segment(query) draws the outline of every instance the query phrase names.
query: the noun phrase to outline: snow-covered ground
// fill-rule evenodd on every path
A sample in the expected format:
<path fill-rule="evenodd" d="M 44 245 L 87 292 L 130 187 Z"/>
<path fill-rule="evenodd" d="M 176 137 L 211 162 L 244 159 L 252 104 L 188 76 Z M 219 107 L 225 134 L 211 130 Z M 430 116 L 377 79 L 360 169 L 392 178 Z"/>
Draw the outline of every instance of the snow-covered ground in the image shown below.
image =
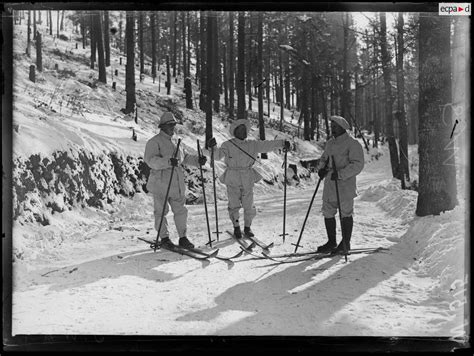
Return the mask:
<path fill-rule="evenodd" d="M 48 216 L 49 225 L 27 222 L 13 222 L 13 285 L 12 334 L 190 335 L 447 336 L 465 342 L 467 317 L 466 288 L 467 271 L 465 182 L 461 174 L 458 178 L 459 205 L 453 210 L 440 215 L 420 218 L 415 216 L 417 192 L 409 190 L 401 190 L 397 181 L 392 179 L 387 147 L 381 146 L 378 159 L 366 154 L 366 167 L 358 177 L 358 196 L 355 201 L 354 229 L 351 247 L 384 247 L 389 250 L 373 254 L 349 255 L 347 264 L 342 257 L 276 265 L 271 261 L 242 256 L 231 266 L 214 258 L 206 264 L 190 258 L 164 251 L 153 252 L 139 237 L 154 239 L 152 198 L 144 193 L 137 193 L 131 198 L 122 197 L 100 209 L 89 207 L 78 207 Z M 96 154 L 105 151 L 115 151 L 137 156 L 142 155 L 146 142 L 156 131 L 157 110 L 153 111 L 153 98 L 170 99 L 181 96 L 181 87 L 175 85 L 169 97 L 147 78 L 141 84 L 137 79 L 140 119 L 137 125 L 118 111 L 124 106 L 123 95 L 101 85 L 95 91 L 73 79 L 56 81 L 50 69 L 39 75 L 40 81 L 34 85 L 27 79 L 28 59 L 19 54 L 15 73 L 14 126 L 18 128 L 13 137 L 14 157 L 27 157 L 33 154 L 47 156 L 58 150 L 87 150 Z M 281 179 L 272 185 L 262 182 L 255 189 L 257 214 L 252 227 L 260 241 L 276 243 L 271 252 L 275 254 L 293 252 L 316 182 L 313 176 L 297 184 L 294 180 L 288 188 L 286 226 L 287 238 L 282 240 L 283 198 Z M 313 250 L 326 240 L 321 208 L 322 188 L 316 198 L 302 238 L 300 252 Z M 91 106 L 80 115 L 52 100 L 56 114 L 36 105 L 39 100 L 51 100 L 50 94 L 60 85 L 65 94 L 75 92 L 86 103 L 102 101 L 102 105 Z M 202 114 L 182 108 L 186 119 L 178 132 L 188 150 L 195 150 L 196 139 L 203 140 Z M 204 246 L 208 239 L 203 204 L 189 205 L 188 235 L 197 246 Z M 256 165 L 264 177 L 282 177 L 282 154 L 274 152 Z M 301 158 L 318 158 L 322 151 L 315 143 L 296 140 L 298 149 L 290 154 L 289 161 L 295 163 Z M 230 228 L 224 187 L 218 183 L 218 211 L 220 232 Z M 223 255 L 232 255 L 240 249 L 225 232 L 212 244 Z M 86 65 L 64 59 L 59 66 L 75 66 L 77 77 L 86 78 L 93 72 Z M 227 122 L 214 117 L 215 135 L 219 144 L 227 138 Z M 44 44 L 53 48 L 72 48 L 71 42 L 54 41 L 45 35 Z M 412 177 L 417 177 L 417 153 L 414 145 L 410 150 Z M 211 193 L 208 197 L 211 229 L 215 230 L 213 201 Z M 268 138 L 289 136 L 268 128 Z M 18 54 L 23 52 L 20 34 L 16 43 Z M 132 127 L 138 134 L 138 141 L 131 140 Z M 87 58 L 87 49 L 73 51 Z M 216 171 L 221 172 L 224 166 L 219 161 Z M 176 233 L 171 223 L 172 239 L 176 240 Z M 117 77 L 117 87 L 123 87 L 123 82 Z M 258 137 L 256 128 L 251 136 Z"/>
<path fill-rule="evenodd" d="M 352 247 L 387 247 L 388 251 L 367 255 L 350 255 L 347 263 L 341 258 L 276 265 L 271 261 L 253 259 L 247 255 L 237 260 L 232 268 L 222 261 L 212 260 L 208 266 L 190 258 L 163 251 L 154 252 L 136 237 L 154 238 L 151 198 L 140 193 L 103 213 L 89 209 L 57 214 L 50 227 L 15 227 L 14 236 L 36 236 L 36 257 L 14 262 L 13 334 L 39 334 L 244 335 L 351 335 L 374 336 L 464 336 L 465 288 L 464 201 L 454 210 L 435 217 L 415 218 L 416 192 L 400 190 L 397 182 L 389 178 L 388 155 L 386 151 L 380 160 L 368 163 L 359 180 L 359 194 L 355 204 L 355 223 Z M 274 253 L 293 252 L 312 192 L 311 188 L 305 189 L 289 188 L 287 206 L 287 235 L 285 243 L 279 235 L 282 231 L 282 194 L 258 194 L 256 203 L 258 211 L 253 227 L 257 236 L 265 242 L 275 242 Z M 321 202 L 319 193 L 302 238 L 300 251 L 309 251 L 325 241 L 324 221 L 320 214 Z M 208 238 L 202 205 L 189 206 L 189 235 L 197 245 L 204 245 Z M 224 232 L 213 245 L 224 255 L 232 255 L 239 249 Z M 229 229 L 225 202 L 219 202 L 220 231 Z M 42 235 L 57 235 L 56 245 L 44 245 L 52 239 Z M 215 214 L 210 206 L 212 228 Z"/>

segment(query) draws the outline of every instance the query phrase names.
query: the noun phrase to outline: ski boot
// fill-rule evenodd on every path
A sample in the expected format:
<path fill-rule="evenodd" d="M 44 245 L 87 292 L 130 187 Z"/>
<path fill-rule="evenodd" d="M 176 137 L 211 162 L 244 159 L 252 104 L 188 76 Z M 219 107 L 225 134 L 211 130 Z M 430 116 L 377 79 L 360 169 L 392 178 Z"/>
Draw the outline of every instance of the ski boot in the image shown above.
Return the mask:
<path fill-rule="evenodd" d="M 239 226 L 235 227 L 234 226 L 234 231 L 233 235 L 234 233 L 235 238 L 240 239 L 242 239 L 242 234 L 241 230 Z"/>
<path fill-rule="evenodd" d="M 250 227 L 244 227 L 244 236 L 248 238 L 251 238 L 255 236 L 253 232 L 251 231 Z"/>
<path fill-rule="evenodd" d="M 329 253 L 336 249 L 337 245 L 336 240 L 336 220 L 333 216 L 333 218 L 325 218 L 325 225 L 327 233 L 328 238 L 328 242 L 325 244 L 318 247 L 317 252 L 320 253 Z"/>
<path fill-rule="evenodd" d="M 169 237 L 163 237 L 159 243 L 160 248 L 169 249 L 174 247 L 174 245 L 170 239 Z"/>
<path fill-rule="evenodd" d="M 179 240 L 179 246 L 186 249 L 193 249 L 194 247 L 194 245 L 186 238 L 188 237 L 181 237 Z"/>

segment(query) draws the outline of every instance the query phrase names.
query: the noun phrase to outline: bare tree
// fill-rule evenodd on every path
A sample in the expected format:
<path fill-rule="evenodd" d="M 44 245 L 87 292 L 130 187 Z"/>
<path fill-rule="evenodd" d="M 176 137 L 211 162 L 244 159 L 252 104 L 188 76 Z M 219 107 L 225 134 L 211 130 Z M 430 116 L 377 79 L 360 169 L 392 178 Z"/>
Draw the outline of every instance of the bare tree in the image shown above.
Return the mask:
<path fill-rule="evenodd" d="M 234 89 L 235 91 L 234 85 L 235 81 L 234 80 L 234 13 L 231 11 L 229 14 L 229 68 L 228 73 L 229 73 L 228 77 L 229 85 L 229 118 L 232 120 L 234 117 Z"/>
<path fill-rule="evenodd" d="M 127 114 L 134 112 L 136 103 L 135 82 L 135 18 L 134 11 L 126 11 L 126 31 L 125 38 L 127 45 L 127 52 L 126 75 L 126 105 L 124 113 Z"/>
<path fill-rule="evenodd" d="M 423 13 L 420 17 L 419 34 L 419 63 L 420 67 L 419 78 L 419 161 L 419 186 L 416 216 L 437 215 L 444 211 L 451 210 L 458 204 L 457 198 L 456 175 L 453 140 L 449 137 L 453 126 L 451 107 L 452 99 L 450 30 L 451 18 L 427 13 Z"/>
<path fill-rule="evenodd" d="M 240 11 L 238 15 L 238 49 L 237 72 L 237 81 L 236 85 L 237 89 L 237 119 L 241 119 L 246 118 L 245 111 L 246 111 L 245 98 L 245 16 L 244 12 Z"/>

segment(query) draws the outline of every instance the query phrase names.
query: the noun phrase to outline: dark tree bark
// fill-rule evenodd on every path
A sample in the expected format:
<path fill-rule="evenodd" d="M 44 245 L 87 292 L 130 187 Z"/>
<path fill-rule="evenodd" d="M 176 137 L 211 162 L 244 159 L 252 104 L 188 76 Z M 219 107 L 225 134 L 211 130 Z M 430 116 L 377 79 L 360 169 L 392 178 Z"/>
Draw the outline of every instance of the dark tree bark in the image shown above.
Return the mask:
<path fill-rule="evenodd" d="M 187 76 L 190 76 L 190 72 L 191 54 L 191 46 L 190 44 L 191 40 L 191 36 L 190 15 L 189 11 L 187 12 L 186 13 L 187 33 L 186 40 L 187 38 L 187 71 L 186 69 Z"/>
<path fill-rule="evenodd" d="M 133 11 L 126 11 L 126 30 L 125 39 L 127 43 L 127 52 L 126 75 L 126 107 L 124 112 L 127 114 L 134 112 L 135 107 L 136 103 L 135 82 L 135 16 Z"/>
<path fill-rule="evenodd" d="M 252 15 L 249 18 L 249 32 L 251 35 L 246 43 L 247 45 L 246 68 L 246 89 L 248 97 L 248 110 L 252 112 L 252 101 L 253 103 L 252 94 L 252 76 L 253 54 L 253 34 L 254 30 L 253 21 Z"/>
<path fill-rule="evenodd" d="M 81 29 L 82 41 L 82 48 L 85 49 L 86 47 L 86 30 L 85 21 L 85 17 L 84 13 L 81 13 L 80 18 L 81 23 L 80 25 Z"/>
<path fill-rule="evenodd" d="M 206 143 L 212 136 L 212 100 L 215 88 L 213 87 L 214 81 L 213 82 L 214 74 L 214 65 L 207 65 L 207 74 L 206 91 L 207 95 L 206 102 Z M 213 19 L 215 15 L 208 11 L 207 16 L 207 47 L 206 51 L 207 55 L 206 63 L 213 63 L 214 48 L 214 40 L 213 42 L 214 30 Z"/>
<path fill-rule="evenodd" d="M 225 45 L 223 45 L 222 50 L 222 56 L 223 72 L 223 76 L 224 96 L 224 104 L 226 109 L 228 109 L 229 102 L 228 93 L 228 77 L 227 58 L 227 50 Z"/>
<path fill-rule="evenodd" d="M 341 116 L 348 119 L 350 111 L 349 107 L 349 103 L 350 87 L 349 89 L 350 81 L 349 74 L 347 66 L 348 66 L 348 55 L 349 17 L 349 13 L 345 12 L 341 14 L 342 18 L 343 28 L 343 74 L 342 72 L 343 79 L 342 84 L 341 107 Z"/>
<path fill-rule="evenodd" d="M 109 11 L 104 11 L 104 32 L 103 30 L 104 37 L 105 57 L 105 65 L 106 67 L 110 66 L 110 37 L 109 16 Z"/>
<path fill-rule="evenodd" d="M 42 66 L 42 37 L 41 33 L 37 32 L 36 37 L 36 66 L 38 71 L 41 72 L 42 72 L 43 67 Z"/>
<path fill-rule="evenodd" d="M 139 11 L 139 15 L 138 22 L 139 26 L 138 30 L 139 40 L 139 49 L 140 57 L 139 55 L 140 65 L 140 77 L 144 72 L 144 16 L 143 11 Z"/>
<path fill-rule="evenodd" d="M 457 199 L 456 172 L 453 141 L 450 136 L 453 125 L 452 113 L 449 105 L 452 103 L 450 27 L 451 23 L 451 18 L 427 13 L 423 13 L 420 17 L 419 34 L 419 125 L 419 191 L 416 212 L 416 216 L 436 215 L 448 210 L 452 210 L 458 203 Z"/>
<path fill-rule="evenodd" d="M 99 82 L 105 83 L 107 82 L 106 77 L 106 69 L 105 62 L 103 37 L 102 20 L 102 15 L 98 10 L 94 15 L 94 19 L 95 29 L 94 29 L 97 46 L 98 56 L 98 61 L 99 79 L 98 77 Z"/>
<path fill-rule="evenodd" d="M 63 31 L 64 29 L 64 18 L 65 10 L 62 10 L 61 15 L 60 30 Z"/>
<path fill-rule="evenodd" d="M 53 27 L 52 14 L 52 10 L 49 10 L 48 13 L 49 17 L 49 21 L 50 27 L 49 26 L 50 32 L 50 36 L 54 35 L 53 34 Z"/>
<path fill-rule="evenodd" d="M 234 118 L 234 89 L 235 91 L 234 82 L 235 84 L 234 77 L 234 13 L 231 11 L 229 14 L 229 72 L 228 78 L 229 84 L 229 117 L 232 121 Z"/>
<path fill-rule="evenodd" d="M 260 140 L 265 140 L 265 130 L 263 110 L 263 87 L 262 89 L 263 81 L 263 13 L 259 11 L 258 15 L 257 30 L 257 70 L 258 110 L 259 134 Z M 267 159 L 268 157 L 267 153 L 261 153 L 261 159 Z"/>
<path fill-rule="evenodd" d="M 410 180 L 408 158 L 408 139 L 407 124 L 405 110 L 405 98 L 404 94 L 405 90 L 405 85 L 403 64 L 404 54 L 404 24 L 403 13 L 399 12 L 397 27 L 397 85 L 398 103 L 397 118 L 399 123 L 400 131 L 399 147 L 400 155 L 400 164 L 399 166 L 400 172 L 399 176 L 402 183 L 402 188 L 405 188 L 405 179 Z"/>
<path fill-rule="evenodd" d="M 385 94 L 385 124 L 386 136 L 389 146 L 390 158 L 393 178 L 399 178 L 399 159 L 397 145 L 394 134 L 392 111 L 392 95 L 390 79 L 391 79 L 391 69 L 390 58 L 387 47 L 386 26 L 386 17 L 384 12 L 380 13 L 381 25 L 381 38 L 380 45 L 382 60 L 382 65 Z"/>
<path fill-rule="evenodd" d="M 28 10 L 27 30 L 27 44 L 26 53 L 29 58 L 31 54 L 31 12 L 32 11 Z"/>
<path fill-rule="evenodd" d="M 217 26 L 218 16 L 215 12 L 211 18 L 213 35 L 212 37 L 213 43 L 212 48 L 213 52 L 212 56 L 213 62 L 213 83 L 212 96 L 209 96 L 213 99 L 214 107 L 214 111 L 218 113 L 220 110 L 220 102 L 221 80 L 221 71 L 219 58 L 218 41 L 218 24 Z"/>
<path fill-rule="evenodd" d="M 37 11 L 33 10 L 33 40 L 36 40 L 37 29 L 36 22 L 36 12 Z"/>
<path fill-rule="evenodd" d="M 207 25 L 207 17 L 201 10 L 200 15 L 200 39 L 201 45 L 200 49 L 201 59 L 201 66 L 200 64 L 201 69 L 200 74 L 201 74 L 200 85 L 200 89 L 199 106 L 202 111 L 207 111 L 207 106 L 206 101 L 208 96 L 207 89 L 207 55 L 206 51 L 207 43 L 206 29 Z"/>
<path fill-rule="evenodd" d="M 283 99 L 284 95 L 284 91 L 283 70 L 283 64 L 282 55 L 283 57 L 282 51 L 279 51 L 279 78 L 280 86 L 279 84 L 280 94 L 280 131 L 284 130 L 283 129 L 284 113 L 284 101 Z"/>
<path fill-rule="evenodd" d="M 57 14 L 57 36 L 56 36 L 59 40 L 60 31 L 59 33 L 60 25 L 60 12 L 58 9 Z"/>
<path fill-rule="evenodd" d="M 94 12 L 92 12 L 89 17 L 90 19 L 90 32 L 91 52 L 91 57 L 90 64 L 91 70 L 95 68 L 97 45 L 96 35 L 93 24 L 95 23 L 94 16 Z"/>
<path fill-rule="evenodd" d="M 166 88 L 167 86 L 167 95 L 170 95 L 171 89 L 171 75 L 170 62 L 169 55 L 167 55 L 166 58 L 167 77 Z"/>
<path fill-rule="evenodd" d="M 151 32 L 152 44 L 151 42 L 152 48 L 151 54 L 152 60 L 152 64 L 151 73 L 153 80 L 155 80 L 157 72 L 156 71 L 156 27 L 157 26 L 156 21 L 156 12 L 152 11 L 150 15 L 150 22 Z"/>
<path fill-rule="evenodd" d="M 187 72 L 187 68 L 188 68 L 187 63 L 187 59 L 186 38 L 186 25 L 185 16 L 186 16 L 184 11 L 182 11 L 181 14 L 181 22 L 182 42 L 182 53 L 183 59 L 182 63 L 183 67 L 183 75 L 185 79 L 189 74 Z"/>
<path fill-rule="evenodd" d="M 237 119 L 241 119 L 246 118 L 245 87 L 245 16 L 244 12 L 239 12 L 238 17 L 238 49 L 237 72 L 237 80 L 236 84 L 237 90 Z"/>
<path fill-rule="evenodd" d="M 177 31 L 176 26 L 177 18 L 176 11 L 172 11 L 171 17 L 172 16 L 170 33 L 172 33 L 172 47 L 171 45 L 172 51 L 172 56 L 171 60 L 172 62 L 171 64 L 173 69 L 173 73 L 172 74 L 173 78 L 176 78 L 177 56 Z"/>

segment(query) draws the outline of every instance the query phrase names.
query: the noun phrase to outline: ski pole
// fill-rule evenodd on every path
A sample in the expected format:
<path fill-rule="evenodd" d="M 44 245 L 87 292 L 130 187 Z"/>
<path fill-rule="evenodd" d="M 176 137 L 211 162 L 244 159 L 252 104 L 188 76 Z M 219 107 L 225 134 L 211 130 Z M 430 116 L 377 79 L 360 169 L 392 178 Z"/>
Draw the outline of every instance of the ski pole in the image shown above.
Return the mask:
<path fill-rule="evenodd" d="M 158 230 L 157 238 L 156 239 L 154 248 L 154 252 L 156 252 L 157 247 L 163 221 L 165 213 L 165 209 L 168 203 L 168 198 L 171 185 L 174 172 L 175 166 L 172 166 L 171 171 L 169 182 L 167 189 L 163 206 L 162 213 Z M 176 149 L 173 155 L 173 158 L 176 158 L 178 154 L 181 141 L 181 139 L 178 139 L 178 141 Z"/>
<path fill-rule="evenodd" d="M 216 185 L 215 167 L 214 152 L 214 147 L 211 147 L 211 163 L 213 179 L 213 185 L 214 201 L 215 213 L 216 225 L 216 229 L 217 241 L 219 241 L 219 233 L 218 214 L 217 204 Z"/>
<path fill-rule="evenodd" d="M 322 180 L 322 178 L 320 178 L 317 184 L 316 188 L 314 192 L 307 211 L 300 234 L 298 240 L 296 244 L 292 244 L 296 247 L 295 248 L 294 252 L 296 253 L 299 246 L 300 241 L 305 227 L 306 222 L 308 218 L 313 202 L 316 195 L 319 187 Z"/>
<path fill-rule="evenodd" d="M 203 194 L 203 201 L 205 209 L 205 211 L 207 226 L 209 242 L 205 245 L 209 244 L 212 249 L 212 244 L 210 228 L 209 221 L 208 212 L 207 207 L 205 190 L 204 179 L 203 171 L 202 166 L 203 165 L 199 164 L 202 184 Z M 199 140 L 197 140 L 197 146 L 198 156 L 200 159 L 201 155 L 201 151 L 200 147 Z"/>
<path fill-rule="evenodd" d="M 342 222 L 342 216 L 339 193 L 337 180 L 338 179 L 334 180 L 336 189 L 336 194 L 339 212 L 340 223 L 342 235 L 342 241 L 344 252 L 345 258 L 346 263 L 347 261 L 347 248 L 346 243 L 344 237 L 344 232 Z M 337 176 L 337 173 L 334 156 L 331 156 L 332 160 L 333 169 Z"/>
<path fill-rule="evenodd" d="M 283 232 L 280 236 L 284 237 L 283 238 L 283 242 L 285 242 L 285 236 L 288 235 L 285 231 L 286 231 L 286 203 L 287 183 L 287 149 L 285 149 L 284 152 L 284 200 L 283 219 Z"/>
<path fill-rule="evenodd" d="M 321 182 L 323 178 L 320 178 L 318 182 L 316 187 L 315 192 L 314 192 L 308 208 L 307 213 L 304 220 L 302 228 L 300 232 L 300 235 L 298 239 L 297 244 L 292 244 L 295 246 L 295 250 L 294 252 L 296 253 L 298 248 L 300 245 L 299 244 L 303 234 L 306 222 L 308 217 L 313 203 L 319 187 Z M 327 166 L 329 159 L 328 159 L 325 164 L 324 168 Z"/>

